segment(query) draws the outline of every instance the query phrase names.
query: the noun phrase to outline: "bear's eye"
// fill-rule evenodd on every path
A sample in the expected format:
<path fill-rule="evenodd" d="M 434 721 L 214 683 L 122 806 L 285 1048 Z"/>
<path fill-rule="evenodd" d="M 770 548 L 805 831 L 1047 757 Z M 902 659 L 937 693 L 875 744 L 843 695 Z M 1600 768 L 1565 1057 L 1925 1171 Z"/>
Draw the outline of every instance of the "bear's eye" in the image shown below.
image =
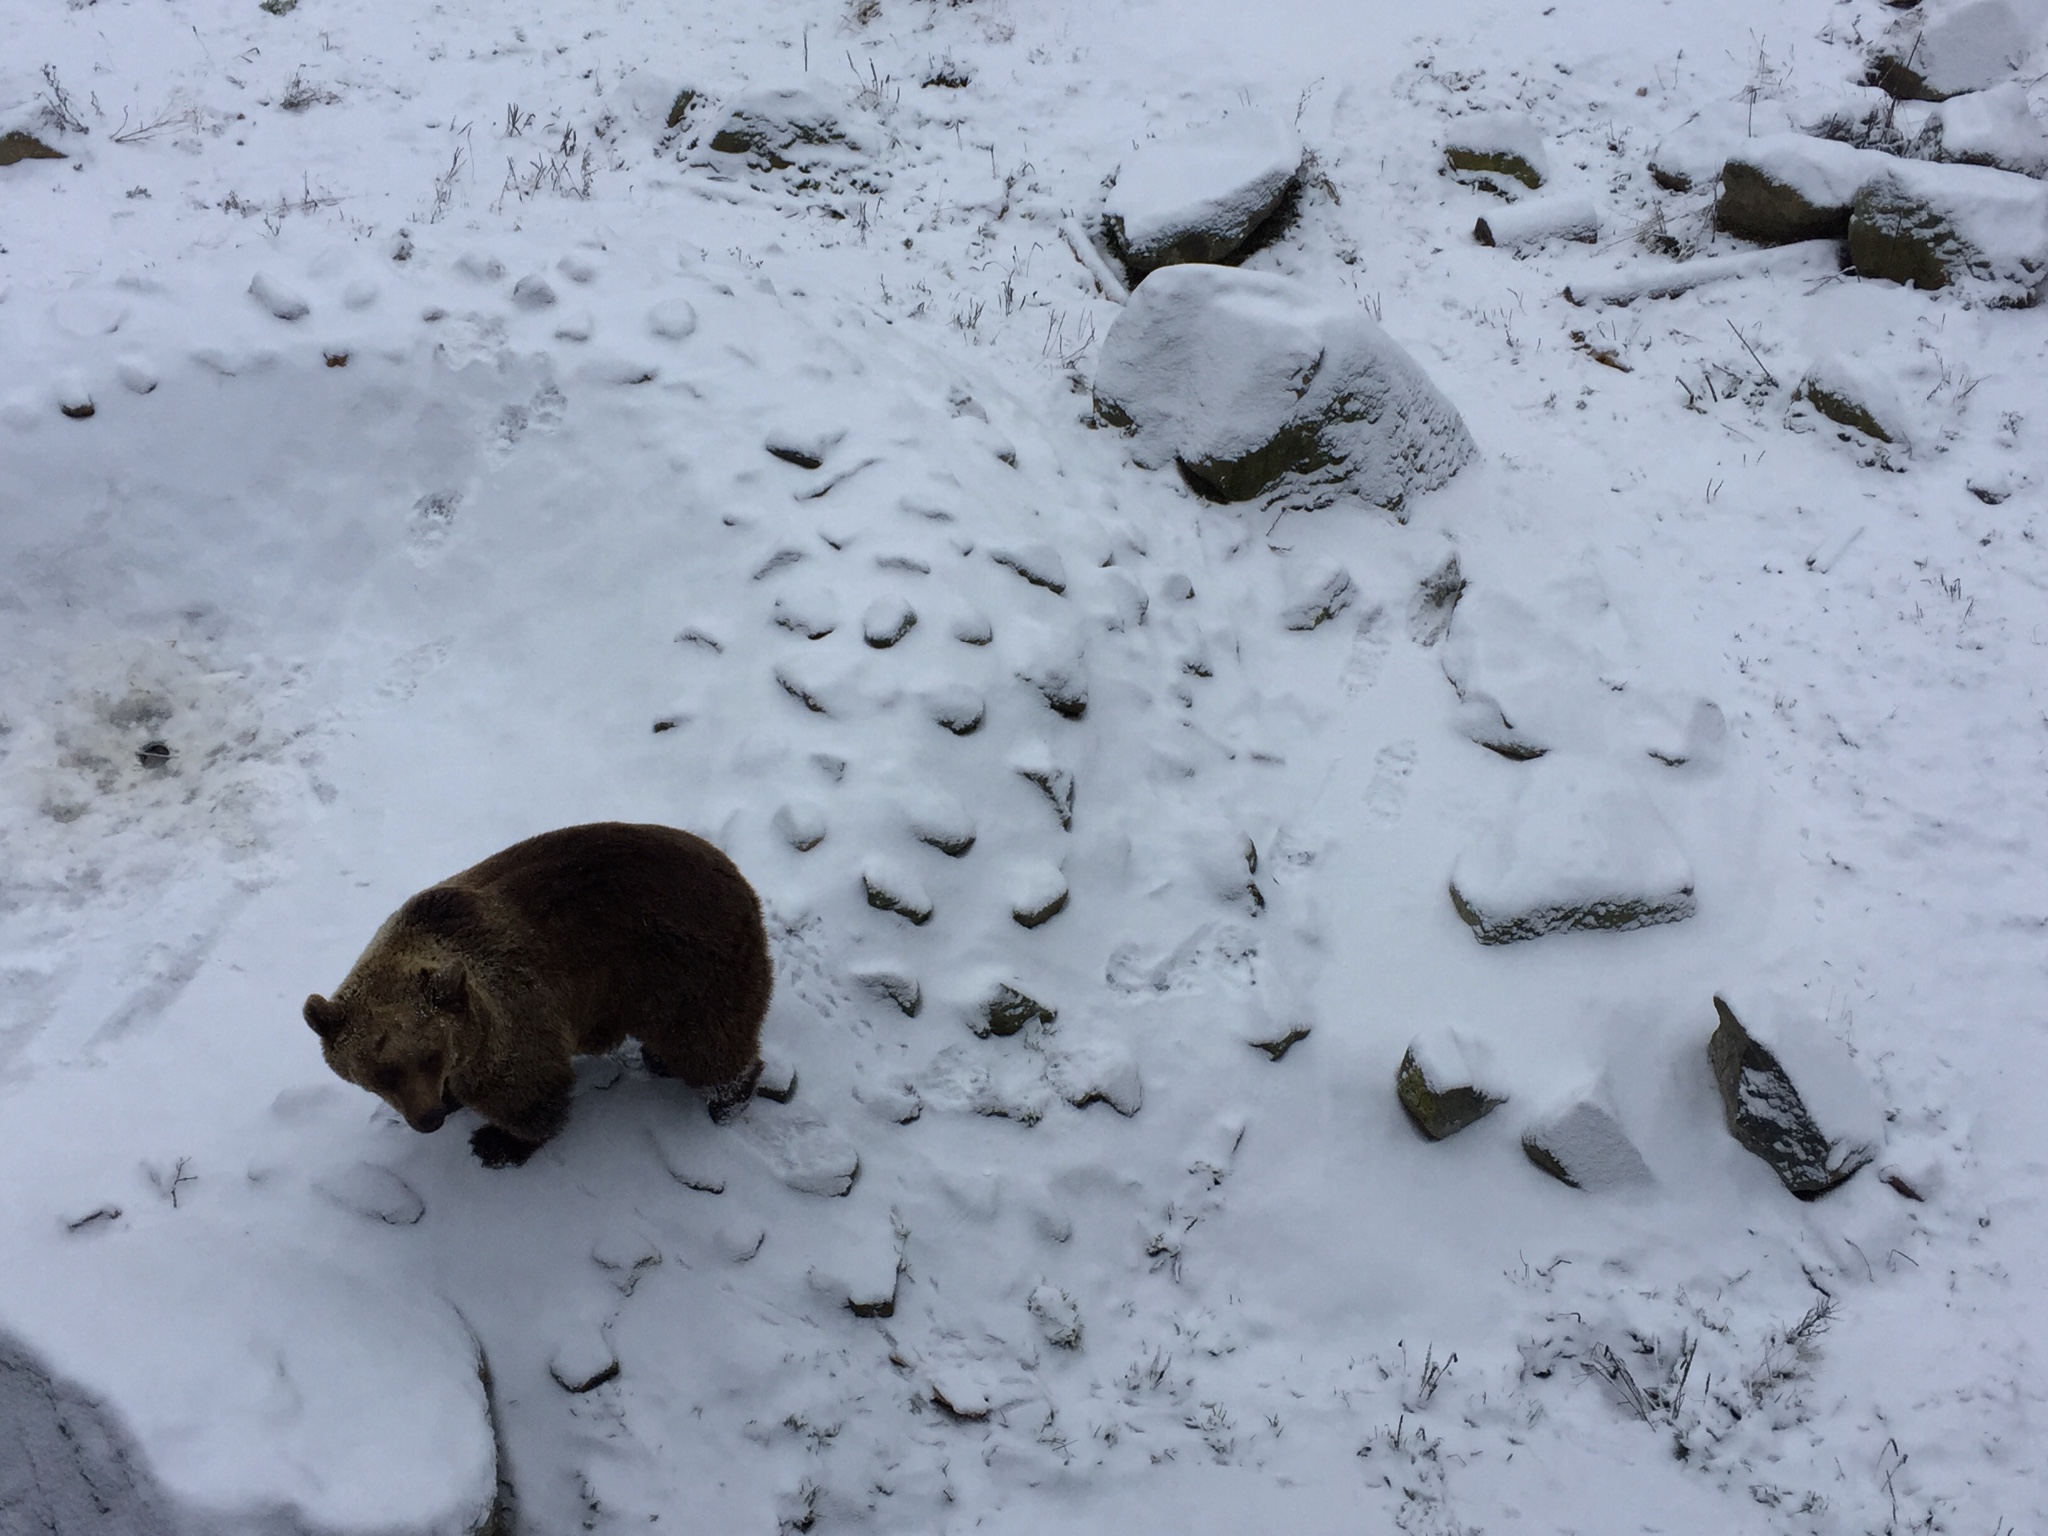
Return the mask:
<path fill-rule="evenodd" d="M 377 1069 L 372 1075 L 372 1085 L 375 1091 L 382 1093 L 394 1092 L 400 1085 L 403 1076 L 395 1067 L 384 1066 Z"/>

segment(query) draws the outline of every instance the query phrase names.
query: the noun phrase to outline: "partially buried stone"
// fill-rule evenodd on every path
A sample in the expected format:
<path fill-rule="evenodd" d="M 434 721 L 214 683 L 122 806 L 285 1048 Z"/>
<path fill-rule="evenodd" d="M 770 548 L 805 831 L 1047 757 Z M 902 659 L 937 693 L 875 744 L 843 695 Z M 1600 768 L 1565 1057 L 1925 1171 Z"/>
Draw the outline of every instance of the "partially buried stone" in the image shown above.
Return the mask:
<path fill-rule="evenodd" d="M 1432 1140 L 1441 1140 L 1473 1124 L 1507 1101 L 1507 1095 L 1483 1083 L 1483 1073 L 1474 1071 L 1467 1043 L 1454 1031 L 1438 1030 L 1419 1036 L 1405 1052 L 1396 1074 L 1396 1090 L 1400 1103 L 1418 1129 Z"/>
<path fill-rule="evenodd" d="M 1627 1135 L 1601 1089 L 1590 1088 L 1567 1099 L 1557 1110 L 1527 1128 L 1521 1140 L 1525 1154 L 1538 1168 L 1570 1186 L 1594 1192 L 1652 1183 L 1653 1176 Z"/>
<path fill-rule="evenodd" d="M 1745 1000 L 1742 1017 L 1724 996 L 1713 998 L 1718 1022 L 1707 1049 L 1730 1134 L 1745 1148 L 1766 1162 L 1794 1195 L 1810 1201 L 1840 1185 L 1874 1158 L 1882 1139 L 1882 1118 L 1845 1047 L 1791 1005 L 1775 1000 Z"/>
<path fill-rule="evenodd" d="M 917 615 L 908 603 L 899 597 L 879 598 L 866 609 L 862 621 L 865 644 L 876 649 L 891 648 L 907 636 L 917 622 Z"/>
<path fill-rule="evenodd" d="M 875 859 L 863 868 L 861 876 L 868 906 L 901 916 L 916 926 L 924 926 L 933 916 L 933 905 L 922 885 L 911 872 L 890 860 Z"/>
<path fill-rule="evenodd" d="M 1007 984 L 997 984 L 979 1005 L 971 1021 L 977 1035 L 1005 1037 L 1017 1034 L 1028 1023 L 1035 1021 L 1049 1024 L 1057 1020 L 1057 1011 L 1039 1002 L 1027 994 Z"/>

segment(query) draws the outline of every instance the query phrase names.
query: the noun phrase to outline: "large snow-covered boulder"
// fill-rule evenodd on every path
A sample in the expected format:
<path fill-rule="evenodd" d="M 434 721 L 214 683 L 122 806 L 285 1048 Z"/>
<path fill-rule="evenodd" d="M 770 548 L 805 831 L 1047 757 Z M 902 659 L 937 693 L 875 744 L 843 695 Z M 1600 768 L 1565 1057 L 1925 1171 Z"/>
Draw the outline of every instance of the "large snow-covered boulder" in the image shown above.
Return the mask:
<path fill-rule="evenodd" d="M 1627 930 L 1682 920 L 1695 913 L 1693 870 L 1658 811 L 1632 777 L 1594 762 L 1553 756 L 1519 770 L 1525 779 L 1501 823 L 1474 842 L 1457 860 L 1449 886 L 1453 906 L 1483 944 L 1502 944 L 1570 930 Z"/>
<path fill-rule="evenodd" d="M 1729 1130 L 1739 1143 L 1770 1165 L 1791 1193 L 1810 1200 L 1840 1185 L 1875 1157 L 1883 1141 L 1883 1118 L 1869 1088 L 1845 1046 L 1795 1003 L 1774 996 L 1741 998 L 1739 1006 L 1720 994 L 1713 998 L 1718 1022 L 1707 1049 Z"/>
<path fill-rule="evenodd" d="M 2029 52 L 2035 30 L 2007 0 L 1968 0 L 1964 4 L 1943 8 L 1929 6 L 1897 21 L 1872 55 L 1868 79 L 1896 98 L 1935 101 L 1983 89 L 2011 79 Z"/>
<path fill-rule="evenodd" d="M 2024 87 L 2013 81 L 1980 91 L 1953 97 L 1931 110 L 1917 152 L 1930 159 L 1983 165 L 2036 177 L 2048 175 L 2048 133 L 2033 112 Z"/>
<path fill-rule="evenodd" d="M 277 1242 L 182 1212 L 177 1225 L 108 1232 L 19 1253 L 0 1265 L 0 1429 L 16 1450 L 0 1452 L 0 1526 L 10 1530 L 107 1530 L 130 1536 L 203 1530 L 211 1536 L 465 1536 L 488 1527 L 498 1498 L 497 1454 L 477 1344 L 447 1302 L 284 1250 Z M 63 1515 L 80 1480 L 114 1492 L 115 1511 L 83 1524 L 39 1522 L 41 1510 Z"/>
<path fill-rule="evenodd" d="M 1997 307 L 2027 307 L 2035 302 L 2048 271 L 2048 186 L 2029 177 L 1978 166 L 1895 161 L 1858 190 L 1848 228 L 1849 252 L 1859 276 L 1903 282 L 1922 289 L 1952 288 L 1967 299 Z"/>
<path fill-rule="evenodd" d="M 1399 512 L 1411 495 L 1443 485 L 1476 451 L 1460 415 L 1399 346 L 1356 305 L 1284 277 L 1215 266 L 1185 265 L 1159 269 L 1141 284 L 1105 340 L 1095 385 L 1095 404 L 1103 421 L 1135 432 L 1137 458 L 1151 466 L 1175 461 L 1193 484 L 1223 502 L 1255 498 L 1289 477 L 1311 492 L 1344 493 Z"/>
<path fill-rule="evenodd" d="M 1756 138 L 1728 157 L 1722 169 L 1722 188 L 1715 215 L 1718 228 L 1741 238 L 1774 245 L 1821 238 L 1841 238 L 1846 232 L 1857 190 L 1889 163 L 1887 156 L 1847 144 L 1788 132 Z"/>
<path fill-rule="evenodd" d="M 1298 185 L 1304 147 L 1291 129 L 1261 114 L 1245 113 L 1176 137 L 1144 144 L 1125 162 L 1104 204 L 1104 232 L 1134 281 L 1160 267 L 1184 263 L 1217 263 L 1231 260 Z"/>

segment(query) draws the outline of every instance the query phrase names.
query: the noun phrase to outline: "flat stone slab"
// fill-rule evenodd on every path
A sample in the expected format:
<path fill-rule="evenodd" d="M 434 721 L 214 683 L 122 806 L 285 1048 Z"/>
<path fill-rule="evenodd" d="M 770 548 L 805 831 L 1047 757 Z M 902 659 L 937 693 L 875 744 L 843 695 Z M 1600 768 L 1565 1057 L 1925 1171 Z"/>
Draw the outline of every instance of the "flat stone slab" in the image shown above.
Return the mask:
<path fill-rule="evenodd" d="M 1497 827 L 1473 843 L 1457 860 L 1449 886 L 1453 906 L 1483 944 L 1502 944 L 1573 930 L 1626 930 L 1683 920 L 1696 911 L 1691 865 L 1645 792 L 1628 776 L 1598 763 L 1551 756 L 1524 768 L 1525 783 Z"/>

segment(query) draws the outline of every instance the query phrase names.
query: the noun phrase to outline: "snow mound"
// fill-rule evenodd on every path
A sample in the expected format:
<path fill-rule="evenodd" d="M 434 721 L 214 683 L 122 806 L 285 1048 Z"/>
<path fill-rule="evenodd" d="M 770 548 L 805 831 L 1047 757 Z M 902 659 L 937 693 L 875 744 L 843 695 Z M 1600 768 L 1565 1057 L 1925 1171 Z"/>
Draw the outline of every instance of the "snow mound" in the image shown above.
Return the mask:
<path fill-rule="evenodd" d="M 1550 165 L 1542 131 L 1532 118 L 1519 112 L 1477 113 L 1459 120 L 1447 136 L 1444 154 L 1451 172 L 1466 184 L 1506 197 L 1515 197 L 1524 189 L 1537 190 L 1550 179 Z"/>
<path fill-rule="evenodd" d="M 1225 502 L 1257 498 L 1288 477 L 1328 499 L 1341 492 L 1399 512 L 1413 494 L 1442 486 L 1476 451 L 1460 415 L 1397 344 L 1359 308 L 1288 278 L 1219 267 L 1185 266 L 1157 271 L 1138 289 L 1106 338 L 1094 388 L 1098 412 L 1109 424 L 1135 429 L 1138 462 L 1154 466 L 1174 461 L 1199 488 Z"/>
<path fill-rule="evenodd" d="M 234 1228 L 219 1227 L 197 1243 L 192 1232 L 159 1226 L 114 1230 L 37 1256 L 33 1269 L 8 1268 L 0 1330 L 35 1339 L 40 1369 L 6 1372 L 0 1418 L 37 1418 L 34 1394 L 54 1403 L 72 1386 L 113 1417 L 108 1440 L 82 1448 L 111 1486 L 153 1482 L 184 1516 L 219 1536 L 295 1531 L 463 1536 L 484 1526 L 498 1494 L 497 1459 L 478 1346 L 460 1319 L 428 1289 L 410 1292 Z M 65 1490 L 47 1485 L 36 1457 L 26 1497 L 61 1502 Z M 175 1529 L 137 1519 L 138 1533 Z M 135 1501 L 146 1508 L 148 1490 L 136 1485 Z"/>
<path fill-rule="evenodd" d="M 1450 888 L 1454 906 L 1482 943 L 1501 944 L 1569 930 L 1624 930 L 1683 920 L 1695 912 L 1692 868 L 1654 805 L 1632 779 L 1599 763 L 1552 757 L 1523 770 L 1526 778 L 1501 824 L 1466 850 L 1456 862 Z"/>
<path fill-rule="evenodd" d="M 1230 261 L 1296 186 L 1303 159 L 1302 141 L 1291 129 L 1261 114 L 1243 113 L 1172 139 L 1147 143 L 1126 160 L 1104 206 L 1104 230 L 1134 279 L 1166 265 Z"/>

